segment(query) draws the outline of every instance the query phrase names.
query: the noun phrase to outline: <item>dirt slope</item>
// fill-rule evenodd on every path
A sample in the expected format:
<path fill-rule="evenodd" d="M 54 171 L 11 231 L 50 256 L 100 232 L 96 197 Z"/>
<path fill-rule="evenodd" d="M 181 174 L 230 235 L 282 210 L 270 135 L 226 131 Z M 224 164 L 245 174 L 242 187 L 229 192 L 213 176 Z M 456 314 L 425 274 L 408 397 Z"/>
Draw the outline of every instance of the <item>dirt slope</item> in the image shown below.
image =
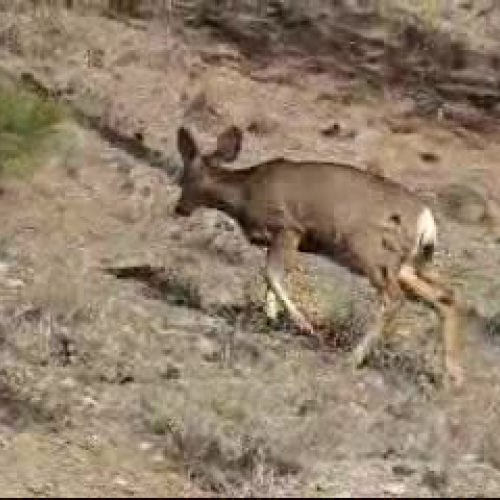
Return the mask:
<path fill-rule="evenodd" d="M 311 275 L 319 276 L 316 301 L 341 324 L 339 347 L 323 352 L 286 330 L 269 331 L 255 312 L 249 320 L 240 313 L 250 309 L 245 291 L 258 289 L 262 252 L 247 245 L 236 227 L 223 216 L 207 211 L 181 221 L 171 215 L 178 192 L 170 177 L 105 142 L 97 133 L 81 129 L 82 146 L 62 163 L 43 167 L 29 183 L 5 182 L 0 204 L 0 343 L 0 491 L 7 495 L 193 496 L 201 490 L 209 494 L 261 495 L 390 496 L 498 495 L 500 487 L 498 328 L 494 320 L 500 294 L 497 232 L 479 221 L 477 205 L 459 205 L 471 224 L 448 220 L 443 226 L 438 263 L 448 270 L 459 291 L 491 318 L 486 332 L 467 335 L 466 366 L 470 383 L 458 397 L 441 388 L 440 339 L 435 333 L 435 318 L 420 307 L 408 307 L 397 334 L 364 371 L 352 371 L 347 352 L 367 321 L 372 294 L 365 281 L 351 277 L 337 267 L 315 259 L 305 259 Z M 207 147 L 223 127 L 234 122 L 247 130 L 239 167 L 283 153 L 296 158 L 337 159 L 376 169 L 432 196 L 451 184 L 476 188 L 493 220 L 500 195 L 496 169 L 500 150 L 495 129 L 482 134 L 414 112 L 414 101 L 390 87 L 376 91 L 372 86 L 311 69 L 310 60 L 289 55 L 261 67 L 224 42 L 188 41 L 155 22 L 136 27 L 93 14 L 62 12 L 52 18 L 6 13 L 0 22 L 11 38 L 2 39 L 0 65 L 13 73 L 27 71 L 125 134 L 142 133 L 146 145 L 163 150 L 174 167 L 179 162 L 174 146 L 175 131 L 181 122 L 193 126 Z M 103 268 L 131 265 L 164 268 L 160 273 L 136 272 L 137 279 L 118 279 Z"/>

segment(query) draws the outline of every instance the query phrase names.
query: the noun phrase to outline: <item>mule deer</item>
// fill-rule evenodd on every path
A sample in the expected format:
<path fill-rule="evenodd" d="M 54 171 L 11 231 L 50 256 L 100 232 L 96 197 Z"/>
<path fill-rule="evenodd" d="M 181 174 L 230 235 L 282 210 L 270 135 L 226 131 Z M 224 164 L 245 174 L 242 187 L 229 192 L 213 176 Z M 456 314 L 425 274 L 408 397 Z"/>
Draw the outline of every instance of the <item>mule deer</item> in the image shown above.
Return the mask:
<path fill-rule="evenodd" d="M 347 164 L 308 161 L 300 162 L 278 158 L 241 170 L 224 169 L 221 164 L 233 162 L 239 154 L 242 146 L 243 132 L 233 125 L 219 136 L 215 150 L 205 155 L 200 151 L 191 133 L 182 126 L 177 133 L 177 143 L 184 167 L 180 178 L 181 194 L 175 209 L 175 214 L 187 216 L 200 206 L 221 210 L 237 221 L 251 244 L 267 247 L 265 275 L 269 289 L 268 300 L 276 296 L 296 325 L 305 332 L 314 334 L 314 329 L 290 298 L 283 286 L 285 254 L 296 251 L 324 255 L 358 275 L 365 276 L 377 292 L 380 303 L 369 330 L 354 352 L 355 366 L 362 365 L 406 299 L 423 301 L 437 312 L 441 319 L 444 339 L 446 372 L 450 380 L 459 386 L 463 380 L 460 360 L 458 327 L 459 307 L 452 292 L 434 269 L 430 268 L 437 239 L 436 223 L 432 212 L 417 195 L 398 183 Z"/>

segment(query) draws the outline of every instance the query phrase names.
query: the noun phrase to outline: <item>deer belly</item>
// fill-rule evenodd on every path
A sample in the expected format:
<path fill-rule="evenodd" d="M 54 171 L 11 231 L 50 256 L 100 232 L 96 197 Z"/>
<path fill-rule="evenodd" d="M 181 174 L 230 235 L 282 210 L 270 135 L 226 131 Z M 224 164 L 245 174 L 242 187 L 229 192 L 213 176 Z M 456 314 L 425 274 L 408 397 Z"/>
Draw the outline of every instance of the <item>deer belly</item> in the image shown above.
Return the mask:
<path fill-rule="evenodd" d="M 354 274 L 364 276 L 364 267 L 361 261 L 353 250 L 352 246 L 345 240 L 340 238 L 336 239 L 328 237 L 323 237 L 310 234 L 306 234 L 299 244 L 299 251 L 305 253 L 309 253 L 323 256 L 328 258 L 338 265 L 347 269 Z"/>
<path fill-rule="evenodd" d="M 271 240 L 270 234 L 265 231 L 256 230 L 245 233 L 249 242 L 253 245 L 260 246 L 267 246 L 270 244 Z"/>
<path fill-rule="evenodd" d="M 268 246 L 271 241 L 271 233 L 267 228 L 263 227 L 253 224 L 246 223 L 242 228 L 245 235 L 250 244 L 258 246 Z"/>

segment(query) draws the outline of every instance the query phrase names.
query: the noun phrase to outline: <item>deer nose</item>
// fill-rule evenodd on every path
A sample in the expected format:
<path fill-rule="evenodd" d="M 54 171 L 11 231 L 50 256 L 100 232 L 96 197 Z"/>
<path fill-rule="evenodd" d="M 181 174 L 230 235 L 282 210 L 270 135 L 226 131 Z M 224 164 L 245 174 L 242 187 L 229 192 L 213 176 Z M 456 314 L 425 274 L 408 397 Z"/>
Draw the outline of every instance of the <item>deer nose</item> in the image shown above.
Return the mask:
<path fill-rule="evenodd" d="M 182 203 L 180 202 L 178 203 L 177 203 L 174 209 L 174 214 L 178 216 L 189 216 L 190 214 L 190 210 L 188 210 L 186 206 Z"/>

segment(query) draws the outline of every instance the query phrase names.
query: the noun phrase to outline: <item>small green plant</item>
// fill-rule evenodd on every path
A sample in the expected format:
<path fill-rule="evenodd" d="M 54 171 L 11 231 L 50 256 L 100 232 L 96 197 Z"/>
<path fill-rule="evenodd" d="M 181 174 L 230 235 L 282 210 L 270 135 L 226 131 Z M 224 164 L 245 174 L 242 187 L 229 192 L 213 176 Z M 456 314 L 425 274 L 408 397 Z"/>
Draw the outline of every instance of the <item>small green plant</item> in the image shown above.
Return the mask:
<path fill-rule="evenodd" d="M 198 309 L 202 309 L 202 298 L 198 284 L 191 278 L 181 275 L 174 271 L 170 271 L 157 284 L 157 291 L 169 302 L 175 305 Z"/>
<path fill-rule="evenodd" d="M 441 19 L 441 15 L 442 9 L 441 0 L 424 0 L 421 5 L 421 15 L 424 22 L 427 26 L 435 30 L 439 25 Z"/>
<path fill-rule="evenodd" d="M 36 155 L 42 155 L 46 139 L 56 132 L 56 126 L 66 118 L 66 112 L 54 102 L 43 100 L 34 95 L 22 90 L 0 86 L 0 174 L 22 177 L 32 172 L 38 163 Z"/>

